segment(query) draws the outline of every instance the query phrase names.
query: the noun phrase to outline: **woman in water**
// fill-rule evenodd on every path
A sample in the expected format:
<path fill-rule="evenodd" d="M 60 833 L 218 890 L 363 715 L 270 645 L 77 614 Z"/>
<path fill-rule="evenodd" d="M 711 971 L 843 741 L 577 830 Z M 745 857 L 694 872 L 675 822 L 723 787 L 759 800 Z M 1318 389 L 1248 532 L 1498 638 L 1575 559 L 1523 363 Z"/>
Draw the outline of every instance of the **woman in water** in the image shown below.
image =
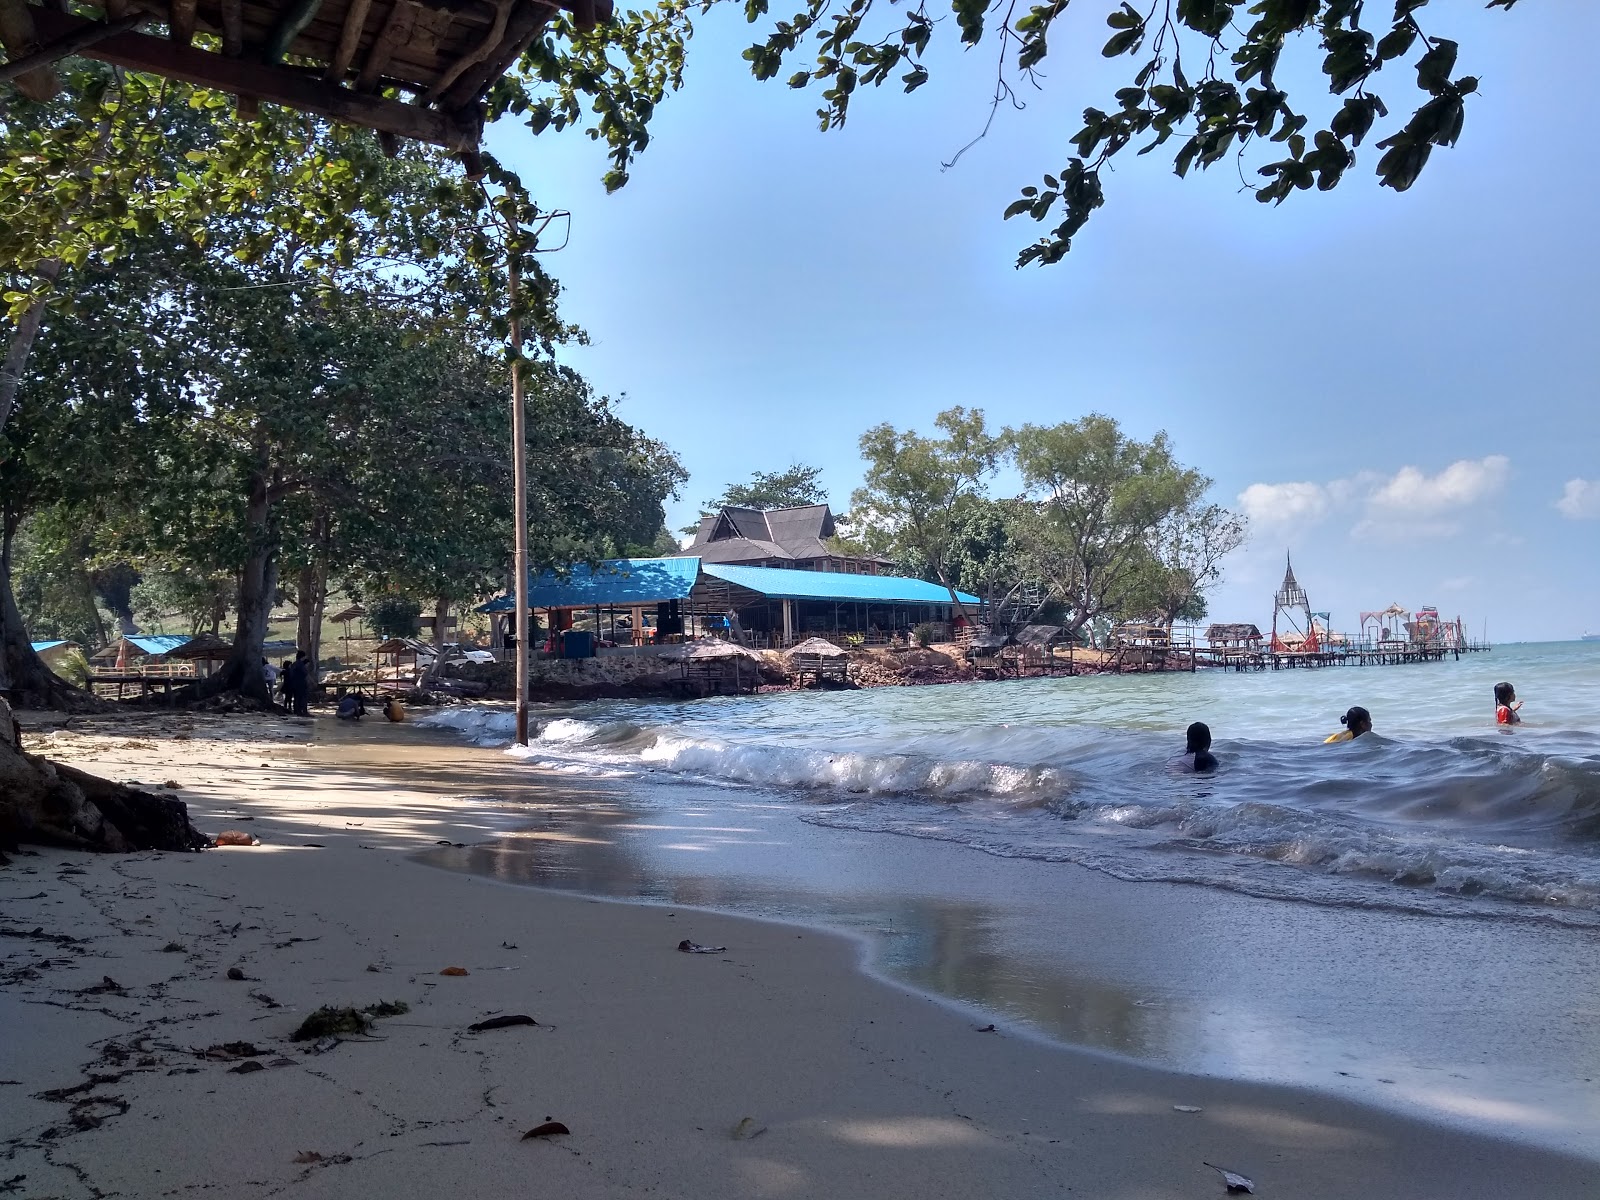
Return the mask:
<path fill-rule="evenodd" d="M 1523 703 L 1516 698 L 1515 688 L 1508 682 L 1502 682 L 1495 685 L 1493 690 L 1496 706 L 1496 725 L 1513 725 L 1521 723 L 1519 711 Z"/>
<path fill-rule="evenodd" d="M 1327 737 L 1324 744 L 1348 741 L 1352 740 L 1372 730 L 1372 719 L 1369 712 L 1364 707 L 1353 706 L 1340 719 L 1344 729 Z"/>
<path fill-rule="evenodd" d="M 1185 756 L 1193 755 L 1192 770 L 1196 773 L 1209 773 L 1215 771 L 1219 763 L 1210 751 L 1211 735 L 1208 725 L 1202 722 L 1194 722 L 1186 730 L 1186 743 Z"/>

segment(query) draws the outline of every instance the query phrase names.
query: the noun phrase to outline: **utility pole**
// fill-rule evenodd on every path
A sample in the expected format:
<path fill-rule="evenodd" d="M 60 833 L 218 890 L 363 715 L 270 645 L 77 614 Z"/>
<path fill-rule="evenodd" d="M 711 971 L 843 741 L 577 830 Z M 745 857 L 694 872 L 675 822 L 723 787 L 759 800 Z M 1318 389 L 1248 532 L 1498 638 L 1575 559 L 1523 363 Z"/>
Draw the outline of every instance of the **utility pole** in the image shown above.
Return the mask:
<path fill-rule="evenodd" d="M 526 500 L 526 443 L 525 410 L 521 368 L 522 338 L 518 304 L 520 281 L 519 249 L 516 244 L 518 230 L 514 216 L 511 228 L 509 269 L 510 333 L 512 348 L 512 402 L 514 493 L 514 563 L 516 707 L 516 745 L 528 745 L 529 621 L 528 598 L 528 546 Z"/>

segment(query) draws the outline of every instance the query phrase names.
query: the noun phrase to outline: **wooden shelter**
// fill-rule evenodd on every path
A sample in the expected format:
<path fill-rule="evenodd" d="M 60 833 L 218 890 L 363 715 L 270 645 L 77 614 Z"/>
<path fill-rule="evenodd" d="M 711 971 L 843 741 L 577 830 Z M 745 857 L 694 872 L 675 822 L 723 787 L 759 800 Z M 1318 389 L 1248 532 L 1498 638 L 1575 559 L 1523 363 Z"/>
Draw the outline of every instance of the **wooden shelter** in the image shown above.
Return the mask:
<path fill-rule="evenodd" d="M 677 645 L 665 652 L 661 657 L 681 663 L 680 689 L 690 694 L 705 695 L 730 689 L 734 692 L 753 691 L 760 681 L 761 656 L 754 651 L 717 637 L 708 637 L 697 641 Z"/>
<path fill-rule="evenodd" d="M 825 682 L 844 684 L 848 681 L 849 653 L 823 637 L 812 637 L 800 643 L 788 651 L 788 657 L 795 670 L 797 681 L 803 685 L 808 673 L 819 685 Z"/>
<path fill-rule="evenodd" d="M 423 648 L 413 639 L 391 638 L 379 644 L 374 650 L 374 681 L 379 691 L 386 687 L 399 690 L 409 690 L 417 686 L 421 676 L 420 657 Z"/>
<path fill-rule="evenodd" d="M 196 677 L 207 677 L 230 658 L 233 648 L 232 643 L 206 631 L 198 635 L 172 651 L 167 656 L 168 660 L 189 662 Z"/>
<path fill-rule="evenodd" d="M 1224 649 L 1231 650 L 1259 650 L 1264 636 L 1257 626 L 1252 623 L 1213 623 L 1207 627 L 1204 635 L 1210 648 L 1214 650 Z"/>
<path fill-rule="evenodd" d="M 391 150 L 395 138 L 415 139 L 463 153 L 472 174 L 485 120 L 484 102 L 490 88 L 528 47 L 559 8 L 571 12 L 580 31 L 611 19 L 612 0 L 103 0 L 70 11 L 63 5 L 0 0 L 0 37 L 10 61 L 0 67 L 0 82 L 11 81 L 29 98 L 46 100 L 61 87 L 51 64 L 70 55 L 79 55 L 237 95 L 242 116 L 262 100 L 377 131 Z"/>

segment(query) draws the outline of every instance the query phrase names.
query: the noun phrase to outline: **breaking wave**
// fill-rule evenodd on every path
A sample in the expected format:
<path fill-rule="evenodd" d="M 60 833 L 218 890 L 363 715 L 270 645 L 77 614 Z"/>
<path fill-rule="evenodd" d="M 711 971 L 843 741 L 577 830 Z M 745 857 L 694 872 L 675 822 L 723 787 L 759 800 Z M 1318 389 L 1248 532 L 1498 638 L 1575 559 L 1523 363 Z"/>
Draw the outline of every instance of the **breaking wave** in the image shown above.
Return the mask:
<path fill-rule="evenodd" d="M 537 766 L 569 773 L 754 790 L 797 806 L 797 816 L 817 825 L 954 841 L 1003 857 L 1075 862 L 1127 879 L 1193 882 L 1317 902 L 1370 903 L 1484 915 L 1501 905 L 1574 923 L 1600 925 L 1600 739 L 1589 731 L 1497 732 L 1491 728 L 1433 736 L 1369 736 L 1333 749 L 1267 718 L 1257 722 L 1249 736 L 1216 743 L 1222 769 L 1211 777 L 1185 774 L 1173 757 L 1181 721 L 1144 704 L 1145 720 L 1114 691 L 1093 707 L 1053 719 L 1042 701 L 1071 696 L 1055 681 L 1038 681 L 1055 690 L 1016 691 L 1005 709 L 974 713 L 894 694 L 807 695 L 679 705 L 592 705 L 545 713 L 533 744 L 510 750 Z M 508 746 L 515 723 L 510 711 L 460 705 L 421 718 L 484 746 Z"/>

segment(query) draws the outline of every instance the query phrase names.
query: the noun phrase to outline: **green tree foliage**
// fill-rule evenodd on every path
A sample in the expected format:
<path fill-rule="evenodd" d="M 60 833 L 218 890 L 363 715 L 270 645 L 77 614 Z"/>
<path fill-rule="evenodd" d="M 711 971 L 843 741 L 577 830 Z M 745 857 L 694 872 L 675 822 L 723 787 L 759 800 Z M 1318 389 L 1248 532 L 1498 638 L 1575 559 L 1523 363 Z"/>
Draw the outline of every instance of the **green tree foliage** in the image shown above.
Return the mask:
<path fill-rule="evenodd" d="M 447 325 L 504 377 L 497 344 L 507 335 L 511 264 L 522 273 L 516 304 L 525 336 L 515 355 L 536 353 L 577 334 L 555 315 L 556 287 L 533 257 L 541 218 L 515 179 L 489 160 L 491 190 L 465 179 L 458 164 L 439 152 L 410 145 L 390 160 L 370 134 L 272 110 L 255 126 L 234 122 L 223 96 L 75 61 L 64 100 L 38 106 L 0 87 L 0 277 L 12 323 L 0 385 L 0 475 L 10 476 L 6 505 L 12 533 L 23 513 L 97 480 L 102 504 L 134 511 L 128 482 L 140 483 L 128 460 L 195 485 L 188 514 L 160 495 L 135 523 L 153 565 L 188 566 L 242 570 L 235 659 L 219 678 L 255 687 L 254 654 L 275 583 L 274 558 L 283 535 L 273 506 L 305 485 L 271 477 L 271 420 L 252 430 L 233 402 L 249 393 L 285 421 L 306 419 L 291 393 L 313 383 L 294 360 L 318 358 L 305 344 L 333 331 L 305 314 L 353 294 L 408 309 L 399 327 Z M 126 378 L 81 386 L 95 394 L 87 405 L 64 398 L 56 376 L 31 360 L 39 329 L 53 329 L 74 362 L 121 365 Z M 21 673 L 35 687 L 49 682 L 26 645 L 6 570 L 0 569 L 0 684 Z M 239 460 L 209 457 L 246 443 L 263 469 L 243 506 L 249 533 L 241 543 L 220 499 Z M 121 282 L 117 318 L 78 323 L 68 318 L 83 296 Z M 30 446 L 73 446 L 74 481 L 50 470 L 44 456 L 18 464 Z M 173 436 L 172 408 L 205 413 L 189 438 Z M 131 421 L 151 445 L 119 443 L 119 422 Z M 123 463 L 106 474 L 93 468 L 114 446 Z M 212 543 L 189 562 L 177 556 L 186 541 Z M 182 383 L 165 386 L 176 346 Z M 18 403 L 25 405 L 26 428 L 11 436 Z"/>
<path fill-rule="evenodd" d="M 135 619 L 146 632 L 182 632 L 193 636 L 204 630 L 220 635 L 221 624 L 232 604 L 236 587 L 234 579 L 222 574 L 208 574 L 190 568 L 177 570 L 148 570 L 131 589 L 131 607 Z"/>
<path fill-rule="evenodd" d="M 703 502 L 701 516 L 711 516 L 727 506 L 767 510 L 827 503 L 827 493 L 821 482 L 821 468 L 797 463 L 780 472 L 755 471 L 748 482 L 730 484 L 721 495 Z M 698 524 L 682 528 L 682 532 L 693 535 L 698 529 Z"/>
<path fill-rule="evenodd" d="M 1147 443 L 1126 436 L 1112 418 L 1096 414 L 1051 426 L 1025 425 L 1004 433 L 1026 487 L 1025 502 L 1016 507 L 1013 531 L 1027 569 L 1048 583 L 1053 597 L 1065 604 L 1068 632 L 1075 633 L 1096 619 L 1109 614 L 1131 615 L 1152 575 L 1152 563 L 1164 552 L 1163 531 L 1191 526 L 1210 480 L 1177 462 L 1166 435 L 1159 433 Z"/>
<path fill-rule="evenodd" d="M 1195 504 L 1179 510 L 1158 524 L 1147 540 L 1148 554 L 1124 609 L 1130 614 L 1152 615 L 1168 626 L 1178 620 L 1201 621 L 1207 614 L 1206 591 L 1220 579 L 1223 559 L 1247 541 L 1247 521 L 1243 516 L 1214 504 Z"/>
<path fill-rule="evenodd" d="M 1022 191 L 1005 213 L 1055 225 L 1019 254 L 1017 266 L 1058 262 L 1103 198 L 1103 172 L 1128 147 L 1141 155 L 1169 145 L 1177 175 L 1236 159 L 1255 166 L 1260 202 L 1280 203 L 1296 190 L 1333 188 L 1356 163 L 1356 150 L 1371 139 L 1380 153 L 1374 168 L 1381 184 L 1403 192 L 1415 182 L 1435 147 L 1454 145 L 1462 132 L 1465 101 L 1479 87 L 1476 77 L 1457 73 L 1457 43 L 1423 27 L 1429 0 L 1400 0 L 1391 6 L 1344 0 L 1168 0 L 1142 10 L 1123 0 L 1104 17 L 1109 35 L 1099 53 L 1129 59 L 1132 78 L 1106 106 L 1087 108 L 1064 167 Z M 928 82 L 934 41 L 955 37 L 965 48 L 987 43 L 997 49 L 999 64 L 990 118 L 1023 87 L 1041 85 L 1057 24 L 1072 7 L 1071 0 L 1047 0 L 1029 5 L 951 0 L 952 23 L 924 4 L 902 6 L 859 0 L 838 11 L 826 0 L 810 0 L 744 52 L 757 79 L 773 79 L 806 43 L 815 59 L 788 77 L 789 87 L 820 89 L 819 117 L 823 130 L 843 126 L 858 89 L 894 82 L 910 93 Z M 1321 54 L 1320 73 L 1338 102 L 1317 122 L 1285 89 L 1285 56 Z M 746 0 L 746 16 L 753 25 L 766 19 L 769 0 Z M 1489 7 L 1510 9 L 1516 0 L 1489 0 Z M 1392 121 L 1380 85 L 1399 113 Z"/>
<path fill-rule="evenodd" d="M 852 494 L 852 516 L 868 549 L 922 562 L 935 579 L 950 591 L 952 604 L 961 609 L 949 560 L 956 532 L 968 508 L 981 496 L 986 479 L 994 472 L 1002 449 L 1000 441 L 986 430 L 983 411 L 957 406 L 939 414 L 934 423 L 944 436 L 927 438 L 910 430 L 899 432 L 885 422 L 863 433 L 859 443 L 866 465 L 863 486 Z"/>
<path fill-rule="evenodd" d="M 421 615 L 421 607 L 414 598 L 401 593 L 384 593 L 373 598 L 367 605 L 366 621 L 380 638 L 409 637 L 415 631 L 417 618 Z"/>

